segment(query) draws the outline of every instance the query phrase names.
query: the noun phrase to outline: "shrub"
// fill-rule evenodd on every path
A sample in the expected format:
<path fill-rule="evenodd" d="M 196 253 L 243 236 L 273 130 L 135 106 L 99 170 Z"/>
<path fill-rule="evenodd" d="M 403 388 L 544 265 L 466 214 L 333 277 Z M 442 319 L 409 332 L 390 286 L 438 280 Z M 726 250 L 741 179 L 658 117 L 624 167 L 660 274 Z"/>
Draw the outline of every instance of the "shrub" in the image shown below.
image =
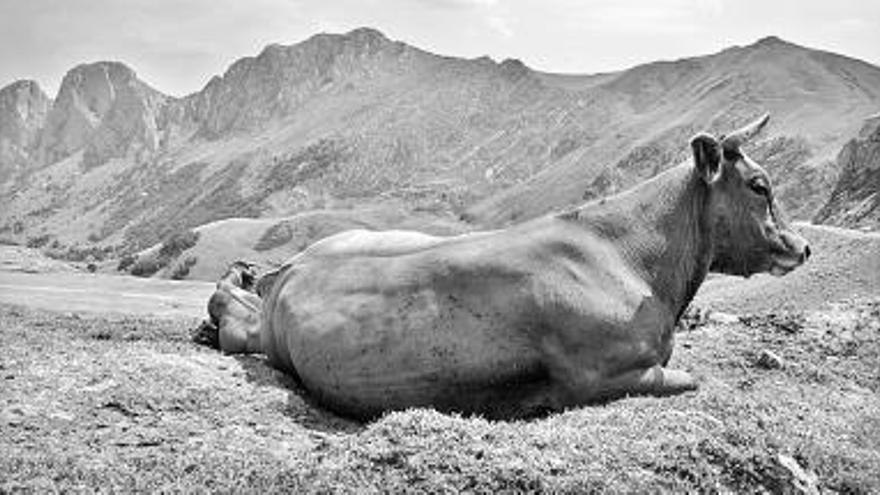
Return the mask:
<path fill-rule="evenodd" d="M 161 245 L 157 256 L 146 259 L 136 259 L 133 263 L 131 270 L 132 275 L 143 277 L 149 277 L 168 265 L 178 256 L 184 251 L 195 245 L 199 236 L 197 232 L 190 230 L 175 233 L 169 236 Z M 187 275 L 191 266 L 195 264 L 195 257 L 188 257 L 181 266 L 177 267 L 172 275 L 173 278 L 177 274 L 182 278 Z M 121 259 L 118 270 L 122 270 L 133 262 L 126 258 Z M 178 269 L 183 271 L 178 274 Z"/>
<path fill-rule="evenodd" d="M 149 277 L 157 272 L 167 264 L 167 260 L 159 259 L 151 259 L 137 260 L 134 264 L 131 270 L 131 274 L 140 277 Z"/>
<path fill-rule="evenodd" d="M 190 271 L 191 267 L 197 263 L 197 257 L 193 256 L 189 256 L 180 264 L 178 264 L 171 274 L 171 278 L 174 280 L 181 280 L 187 277 Z"/>
<path fill-rule="evenodd" d="M 133 265 L 137 261 L 137 257 L 132 254 L 126 254 L 121 258 L 117 267 L 117 271 L 124 271 Z"/>
<path fill-rule="evenodd" d="M 279 222 L 267 229 L 254 246 L 253 249 L 259 252 L 270 250 L 283 245 L 291 241 L 293 237 L 293 230 L 288 222 Z"/>
<path fill-rule="evenodd" d="M 44 246 L 48 243 L 50 239 L 50 235 L 46 234 L 36 237 L 28 238 L 26 245 L 30 248 L 40 248 Z"/>
<path fill-rule="evenodd" d="M 112 246 L 93 246 L 81 247 L 76 245 L 65 247 L 59 243 L 53 242 L 51 246 L 44 252 L 50 258 L 76 262 L 89 261 L 102 261 L 115 252 L 119 248 Z"/>
<path fill-rule="evenodd" d="M 168 237 L 162 244 L 159 253 L 159 257 L 168 260 L 177 256 L 187 249 L 195 245 L 199 237 L 199 233 L 191 230 L 186 231 L 177 232 Z"/>

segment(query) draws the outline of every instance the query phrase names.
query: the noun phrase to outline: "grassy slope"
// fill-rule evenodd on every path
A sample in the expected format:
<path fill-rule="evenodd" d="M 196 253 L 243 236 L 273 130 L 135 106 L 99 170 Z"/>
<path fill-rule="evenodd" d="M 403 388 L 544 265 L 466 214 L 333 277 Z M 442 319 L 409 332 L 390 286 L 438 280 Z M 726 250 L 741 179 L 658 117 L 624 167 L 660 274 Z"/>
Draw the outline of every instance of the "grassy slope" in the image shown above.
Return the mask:
<path fill-rule="evenodd" d="M 233 218 L 210 223 L 194 229 L 200 234 L 196 244 L 180 254 L 168 267 L 158 273 L 159 277 L 169 278 L 176 267 L 187 258 L 194 257 L 196 262 L 185 278 L 193 280 L 216 281 L 234 260 L 245 260 L 259 265 L 263 270 L 276 267 L 318 240 L 345 230 L 356 229 L 382 230 L 395 229 L 415 230 L 436 235 L 450 235 L 463 232 L 467 227 L 452 218 L 420 212 L 410 212 L 391 206 L 333 210 L 317 210 L 286 217 L 253 219 L 245 218 Z M 155 245 L 150 250 L 158 249 Z"/>
<path fill-rule="evenodd" d="M 877 492 L 880 486 L 880 376 L 875 361 L 880 349 L 880 300 L 800 317 L 763 317 L 730 324 L 712 324 L 680 334 L 673 366 L 691 370 L 703 381 L 698 393 L 666 399 L 633 398 L 522 422 L 492 422 L 423 410 L 393 413 L 365 426 L 337 418 L 310 404 L 294 383 L 265 367 L 260 358 L 224 356 L 187 342 L 187 332 L 196 320 L 62 315 L 10 306 L 0 306 L 0 375 L 0 452 L 0 490 L 163 490 L 258 491 L 321 490 L 368 491 L 551 490 L 574 491 L 777 491 L 787 486 L 788 473 L 779 465 L 778 454 L 790 455 L 818 476 L 821 487 L 838 491 Z M 783 370 L 766 370 L 754 364 L 761 349 L 771 349 L 786 360 Z"/>
<path fill-rule="evenodd" d="M 746 280 L 739 277 L 713 277 L 702 286 L 695 300 L 697 306 L 724 311 L 736 312 L 786 310 L 804 310 L 819 307 L 829 302 L 849 297 L 877 296 L 880 290 L 880 235 L 830 227 L 799 224 L 795 226 L 810 243 L 812 256 L 805 265 L 788 275 L 780 278 L 767 275 L 758 275 Z"/>

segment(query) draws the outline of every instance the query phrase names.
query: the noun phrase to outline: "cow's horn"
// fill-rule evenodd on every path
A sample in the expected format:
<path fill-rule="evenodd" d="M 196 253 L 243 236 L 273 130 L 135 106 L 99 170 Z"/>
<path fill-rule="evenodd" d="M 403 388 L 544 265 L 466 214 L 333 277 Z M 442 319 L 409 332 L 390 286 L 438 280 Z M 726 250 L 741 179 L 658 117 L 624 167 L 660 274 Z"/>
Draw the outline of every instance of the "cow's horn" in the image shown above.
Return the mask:
<path fill-rule="evenodd" d="M 737 149 L 758 134 L 765 126 L 769 120 L 769 112 L 758 119 L 731 133 L 724 137 L 722 144 L 727 149 Z"/>

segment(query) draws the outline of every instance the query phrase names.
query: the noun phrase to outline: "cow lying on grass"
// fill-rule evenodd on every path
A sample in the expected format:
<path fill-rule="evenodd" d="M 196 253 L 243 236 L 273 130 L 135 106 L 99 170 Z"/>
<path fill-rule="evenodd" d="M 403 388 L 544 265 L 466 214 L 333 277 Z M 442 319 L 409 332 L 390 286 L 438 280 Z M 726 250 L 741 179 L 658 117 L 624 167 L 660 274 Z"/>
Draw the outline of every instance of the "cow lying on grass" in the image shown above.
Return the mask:
<path fill-rule="evenodd" d="M 272 366 L 299 377 L 304 387 L 327 407 L 347 415 L 370 417 L 385 411 L 420 406 L 502 417 L 563 408 L 631 394 L 674 394 L 695 389 L 698 383 L 686 371 L 664 368 L 672 354 L 674 325 L 710 271 L 746 276 L 763 271 L 782 276 L 804 262 L 809 255 L 808 243 L 784 224 L 766 172 L 742 153 L 741 147 L 767 123 L 767 116 L 721 139 L 703 133 L 691 139 L 693 161 L 675 167 L 623 193 L 503 230 L 445 238 L 375 233 L 359 242 L 338 242 L 338 247 L 304 253 L 259 285 L 264 301 L 261 346 Z"/>

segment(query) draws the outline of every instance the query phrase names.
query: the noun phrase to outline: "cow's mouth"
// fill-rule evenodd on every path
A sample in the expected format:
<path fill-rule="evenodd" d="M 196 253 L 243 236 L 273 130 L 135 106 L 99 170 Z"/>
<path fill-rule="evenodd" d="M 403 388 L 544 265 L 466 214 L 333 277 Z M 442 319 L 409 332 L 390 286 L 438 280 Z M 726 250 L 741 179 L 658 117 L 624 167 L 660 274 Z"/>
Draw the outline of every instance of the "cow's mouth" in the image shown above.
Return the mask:
<path fill-rule="evenodd" d="M 804 260 L 803 257 L 793 258 L 795 257 L 781 257 L 777 256 L 772 259 L 772 264 L 770 268 L 769 273 L 774 276 L 780 277 L 785 275 L 792 271 L 796 268 L 803 264 Z"/>

